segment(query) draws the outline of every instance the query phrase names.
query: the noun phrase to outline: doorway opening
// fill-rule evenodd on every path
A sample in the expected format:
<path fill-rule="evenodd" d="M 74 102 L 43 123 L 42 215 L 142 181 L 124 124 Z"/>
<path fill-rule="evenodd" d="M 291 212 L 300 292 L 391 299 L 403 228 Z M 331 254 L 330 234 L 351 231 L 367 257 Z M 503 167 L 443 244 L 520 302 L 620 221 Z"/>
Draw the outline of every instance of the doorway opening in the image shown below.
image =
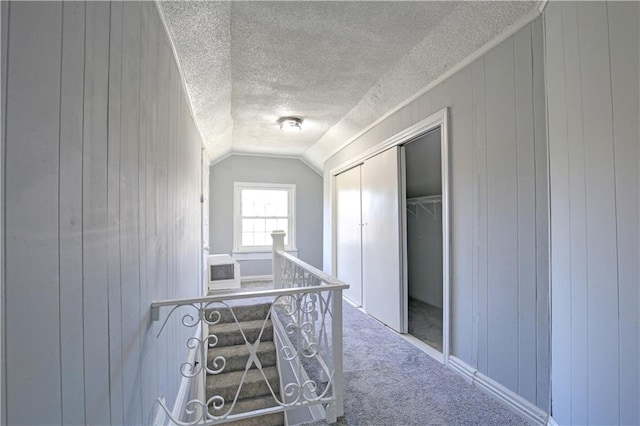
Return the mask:
<path fill-rule="evenodd" d="M 405 279 L 407 283 L 407 333 L 430 347 L 424 349 L 442 362 L 443 342 L 443 320 L 444 294 L 443 261 L 442 169 L 441 128 L 437 127 L 402 146 L 404 162 L 405 228 L 404 245 Z"/>

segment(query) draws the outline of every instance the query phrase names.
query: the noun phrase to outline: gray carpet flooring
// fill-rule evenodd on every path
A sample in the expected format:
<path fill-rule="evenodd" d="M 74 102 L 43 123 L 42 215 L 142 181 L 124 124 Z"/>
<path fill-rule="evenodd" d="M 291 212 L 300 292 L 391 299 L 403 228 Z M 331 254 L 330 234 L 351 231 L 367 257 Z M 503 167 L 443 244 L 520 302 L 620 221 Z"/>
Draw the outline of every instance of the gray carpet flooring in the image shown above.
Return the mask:
<path fill-rule="evenodd" d="M 345 396 L 344 417 L 339 420 L 338 425 L 360 426 L 385 425 L 527 425 L 528 423 L 493 399 L 474 387 L 379 322 L 344 301 L 343 306 L 344 386 Z M 268 288 L 268 284 L 256 284 L 245 287 Z M 246 301 L 232 301 L 230 305 L 235 306 L 247 303 Z M 327 425 L 323 420 L 308 425 Z"/>
<path fill-rule="evenodd" d="M 409 334 L 415 337 L 441 352 L 442 352 L 443 312 L 441 308 L 425 303 L 415 298 L 409 297 L 408 328 Z"/>
<path fill-rule="evenodd" d="M 467 383 L 459 376 L 442 365 L 380 323 L 344 302 L 344 358 L 345 414 L 338 424 L 343 425 L 527 425 L 525 421 L 493 399 Z M 326 424 L 321 421 L 314 424 Z"/>

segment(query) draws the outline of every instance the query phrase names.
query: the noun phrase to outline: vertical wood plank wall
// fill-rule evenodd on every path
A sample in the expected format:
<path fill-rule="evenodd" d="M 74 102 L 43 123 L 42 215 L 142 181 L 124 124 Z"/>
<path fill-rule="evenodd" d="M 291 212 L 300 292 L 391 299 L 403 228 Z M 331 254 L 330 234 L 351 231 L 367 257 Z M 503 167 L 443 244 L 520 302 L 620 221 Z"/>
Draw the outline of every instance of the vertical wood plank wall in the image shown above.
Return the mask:
<path fill-rule="evenodd" d="M 551 196 L 552 308 L 553 418 L 560 424 L 640 424 L 639 303 L 639 178 L 638 171 L 639 139 L 639 6 L 637 2 L 550 3 L 545 12 L 545 62 L 547 82 Z"/>
<path fill-rule="evenodd" d="M 549 356 L 547 247 L 548 231 L 546 216 L 547 206 L 546 129 L 544 96 L 542 20 L 537 19 L 477 60 L 377 125 L 325 162 L 325 206 L 329 206 L 329 171 L 416 122 L 445 107 L 450 107 L 450 129 L 452 192 L 451 210 L 452 248 L 452 307 L 451 330 L 452 354 L 547 411 L 549 407 Z M 327 220 L 331 215 L 325 210 L 325 247 L 330 247 L 331 223 Z M 331 271 L 331 256 L 325 255 L 325 269 Z"/>
<path fill-rule="evenodd" d="M 0 323 L 0 360 L 0 423 L 7 424 L 6 415 L 6 374 L 5 363 L 6 357 L 4 307 L 2 301 L 5 297 L 4 237 L 5 233 L 4 218 L 5 216 L 3 212 L 0 219 Z M 8 13 L 8 3 L 3 1 L 0 5 L 0 14 L 1 18 L 0 27 L 1 58 L 0 81 L 1 86 L 0 91 L 0 115 L 2 124 L 0 130 L 1 135 L 0 156 L 0 166 L 3 170 L 5 166 L 4 160 L 5 156 L 6 116 L 5 112 L 6 106 L 7 57 Z M 0 172 L 0 211 L 4 212 L 5 205 L 4 194 L 4 174 Z"/>
<path fill-rule="evenodd" d="M 152 424 L 157 405 L 154 398 L 161 396 L 172 406 L 180 383 L 180 364 L 186 360 L 188 331 L 171 322 L 160 338 L 156 340 L 157 326 L 149 320 L 150 301 L 201 295 L 201 231 L 201 143 L 166 33 L 153 3 L 124 2 L 47 2 L 39 3 L 2 3 L 2 90 L 4 170 L 6 217 L 5 237 L 6 293 L 2 296 L 3 348 L 6 352 L 6 400 L 2 424 Z"/>

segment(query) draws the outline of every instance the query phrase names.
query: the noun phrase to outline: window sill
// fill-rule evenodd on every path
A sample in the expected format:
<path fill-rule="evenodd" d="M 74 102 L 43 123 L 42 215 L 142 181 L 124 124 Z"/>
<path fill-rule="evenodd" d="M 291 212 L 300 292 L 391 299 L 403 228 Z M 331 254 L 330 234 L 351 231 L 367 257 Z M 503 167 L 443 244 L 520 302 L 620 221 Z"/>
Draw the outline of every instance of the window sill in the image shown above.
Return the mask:
<path fill-rule="evenodd" d="M 232 256 L 235 260 L 239 261 L 262 260 L 272 260 L 272 250 L 259 250 L 254 251 L 233 251 Z M 290 254 L 297 257 L 298 251 L 297 249 L 286 249 L 285 251 Z"/>

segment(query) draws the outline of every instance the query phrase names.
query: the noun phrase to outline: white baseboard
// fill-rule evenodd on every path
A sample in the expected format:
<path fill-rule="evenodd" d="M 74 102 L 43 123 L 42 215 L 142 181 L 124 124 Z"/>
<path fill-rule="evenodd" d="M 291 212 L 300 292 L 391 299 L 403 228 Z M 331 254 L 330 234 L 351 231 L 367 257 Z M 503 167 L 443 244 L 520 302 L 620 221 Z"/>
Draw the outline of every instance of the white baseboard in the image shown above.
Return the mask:
<path fill-rule="evenodd" d="M 534 424 L 542 426 L 547 426 L 549 417 L 548 414 L 533 404 L 509 389 L 483 374 L 454 356 L 449 356 L 449 367 L 475 386 L 504 404 L 513 411 Z"/>
<path fill-rule="evenodd" d="M 548 416 L 547 422 L 547 426 L 559 426 L 559 424 L 554 420 L 552 416 Z"/>
<path fill-rule="evenodd" d="M 343 300 L 348 303 L 355 308 L 360 308 L 361 306 L 362 305 L 358 304 L 350 299 L 346 296 L 343 295 Z"/>
<path fill-rule="evenodd" d="M 254 275 L 252 276 L 241 276 L 240 278 L 241 284 L 242 282 L 261 281 L 272 281 L 273 279 L 273 275 Z"/>
<path fill-rule="evenodd" d="M 400 334 L 400 336 L 417 348 L 425 353 L 435 360 L 444 365 L 444 358 L 442 353 L 436 349 L 432 347 L 415 337 L 410 334 Z"/>
<path fill-rule="evenodd" d="M 474 383 L 475 377 L 477 370 L 474 369 L 454 356 L 450 355 L 449 358 L 449 362 L 448 367 L 460 375 L 467 383 L 472 384 Z"/>

